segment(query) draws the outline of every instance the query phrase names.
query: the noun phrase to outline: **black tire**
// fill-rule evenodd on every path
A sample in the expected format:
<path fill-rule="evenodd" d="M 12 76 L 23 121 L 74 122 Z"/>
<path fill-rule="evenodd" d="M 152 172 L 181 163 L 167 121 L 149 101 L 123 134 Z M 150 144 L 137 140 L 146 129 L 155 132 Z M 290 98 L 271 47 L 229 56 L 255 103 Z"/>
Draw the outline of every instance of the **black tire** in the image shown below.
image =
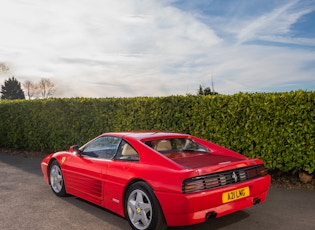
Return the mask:
<path fill-rule="evenodd" d="M 132 229 L 137 230 L 165 230 L 167 227 L 164 216 L 159 203 L 152 189 L 149 185 L 144 182 L 140 181 L 133 184 L 129 187 L 126 193 L 125 200 L 125 215 Z"/>
<path fill-rule="evenodd" d="M 49 169 L 49 175 L 50 185 L 53 192 L 58 196 L 65 196 L 67 195 L 64 183 L 64 181 L 62 173 L 61 168 L 58 162 L 56 160 L 52 162 Z"/>

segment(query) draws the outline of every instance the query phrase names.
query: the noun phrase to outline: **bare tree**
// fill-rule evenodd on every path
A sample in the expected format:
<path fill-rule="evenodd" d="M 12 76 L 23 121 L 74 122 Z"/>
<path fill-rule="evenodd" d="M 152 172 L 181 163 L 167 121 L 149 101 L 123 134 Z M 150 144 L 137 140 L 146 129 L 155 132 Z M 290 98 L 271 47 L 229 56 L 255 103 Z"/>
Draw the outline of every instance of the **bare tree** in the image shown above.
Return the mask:
<path fill-rule="evenodd" d="M 9 71 L 10 70 L 9 66 L 5 63 L 4 62 L 0 62 L 0 74 L 1 72 L 5 73 Z"/>
<path fill-rule="evenodd" d="M 55 91 L 55 85 L 50 79 L 46 78 L 42 78 L 39 82 L 38 84 L 38 88 L 42 97 L 43 98 L 47 98 L 52 96 Z"/>
<path fill-rule="evenodd" d="M 27 96 L 29 100 L 35 95 L 37 94 L 37 92 L 38 88 L 36 84 L 28 80 L 27 80 L 23 82 L 23 87 Z"/>

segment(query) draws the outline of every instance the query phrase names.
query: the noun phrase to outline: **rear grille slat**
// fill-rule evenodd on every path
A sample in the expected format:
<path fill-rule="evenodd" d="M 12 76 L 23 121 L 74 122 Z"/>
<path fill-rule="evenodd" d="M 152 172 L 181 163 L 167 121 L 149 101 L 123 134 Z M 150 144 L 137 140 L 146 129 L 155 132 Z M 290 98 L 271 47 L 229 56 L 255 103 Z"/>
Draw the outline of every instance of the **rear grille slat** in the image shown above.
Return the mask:
<path fill-rule="evenodd" d="M 188 193 L 200 191 L 207 190 L 224 186 L 237 183 L 242 182 L 256 178 L 266 175 L 266 173 L 263 165 L 257 165 L 255 166 L 247 167 L 218 173 L 210 174 L 193 178 L 186 179 L 183 183 L 182 188 L 183 193 Z"/>

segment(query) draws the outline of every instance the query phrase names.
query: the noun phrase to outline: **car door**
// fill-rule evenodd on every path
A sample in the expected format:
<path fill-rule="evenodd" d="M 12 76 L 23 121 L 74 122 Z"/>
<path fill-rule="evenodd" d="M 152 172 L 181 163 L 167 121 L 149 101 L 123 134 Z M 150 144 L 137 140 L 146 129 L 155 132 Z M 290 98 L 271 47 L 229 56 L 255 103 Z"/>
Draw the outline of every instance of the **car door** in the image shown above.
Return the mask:
<path fill-rule="evenodd" d="M 67 192 L 73 195 L 77 196 L 94 203 L 101 205 L 103 204 L 103 195 L 104 183 L 109 163 L 112 159 L 116 152 L 120 142 L 120 138 L 116 137 L 108 136 L 102 136 L 92 141 L 79 150 L 79 154 L 73 156 L 65 162 L 63 166 L 65 182 Z"/>
<path fill-rule="evenodd" d="M 127 184 L 131 178 L 135 178 L 135 173 L 134 169 L 136 165 L 139 165 L 139 156 L 137 152 L 134 147 L 124 140 L 122 140 L 120 144 L 114 159 L 108 163 L 108 168 L 106 178 L 106 186 L 104 189 L 104 206 L 109 209 L 121 215 L 124 215 L 123 209 L 124 193 L 125 188 Z"/>

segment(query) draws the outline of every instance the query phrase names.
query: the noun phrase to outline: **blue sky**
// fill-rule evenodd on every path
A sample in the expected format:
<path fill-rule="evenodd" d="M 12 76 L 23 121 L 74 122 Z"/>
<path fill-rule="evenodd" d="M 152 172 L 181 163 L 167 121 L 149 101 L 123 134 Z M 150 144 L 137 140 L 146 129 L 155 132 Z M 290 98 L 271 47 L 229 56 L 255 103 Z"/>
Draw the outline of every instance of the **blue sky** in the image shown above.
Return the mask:
<path fill-rule="evenodd" d="M 305 0 L 170 0 L 57 0 L 53 1 L 31 0 L 0 0 L 0 26 L 1 30 L 0 43 L 0 63 L 5 63 L 10 67 L 9 71 L 0 73 L 0 84 L 13 75 L 21 82 L 28 80 L 36 82 L 43 78 L 49 78 L 57 85 L 56 97 L 115 97 L 158 96 L 196 94 L 200 84 L 205 87 L 210 86 L 213 78 L 215 90 L 222 94 L 232 94 L 240 92 L 275 92 L 297 90 L 315 90 L 315 0 Z"/>

